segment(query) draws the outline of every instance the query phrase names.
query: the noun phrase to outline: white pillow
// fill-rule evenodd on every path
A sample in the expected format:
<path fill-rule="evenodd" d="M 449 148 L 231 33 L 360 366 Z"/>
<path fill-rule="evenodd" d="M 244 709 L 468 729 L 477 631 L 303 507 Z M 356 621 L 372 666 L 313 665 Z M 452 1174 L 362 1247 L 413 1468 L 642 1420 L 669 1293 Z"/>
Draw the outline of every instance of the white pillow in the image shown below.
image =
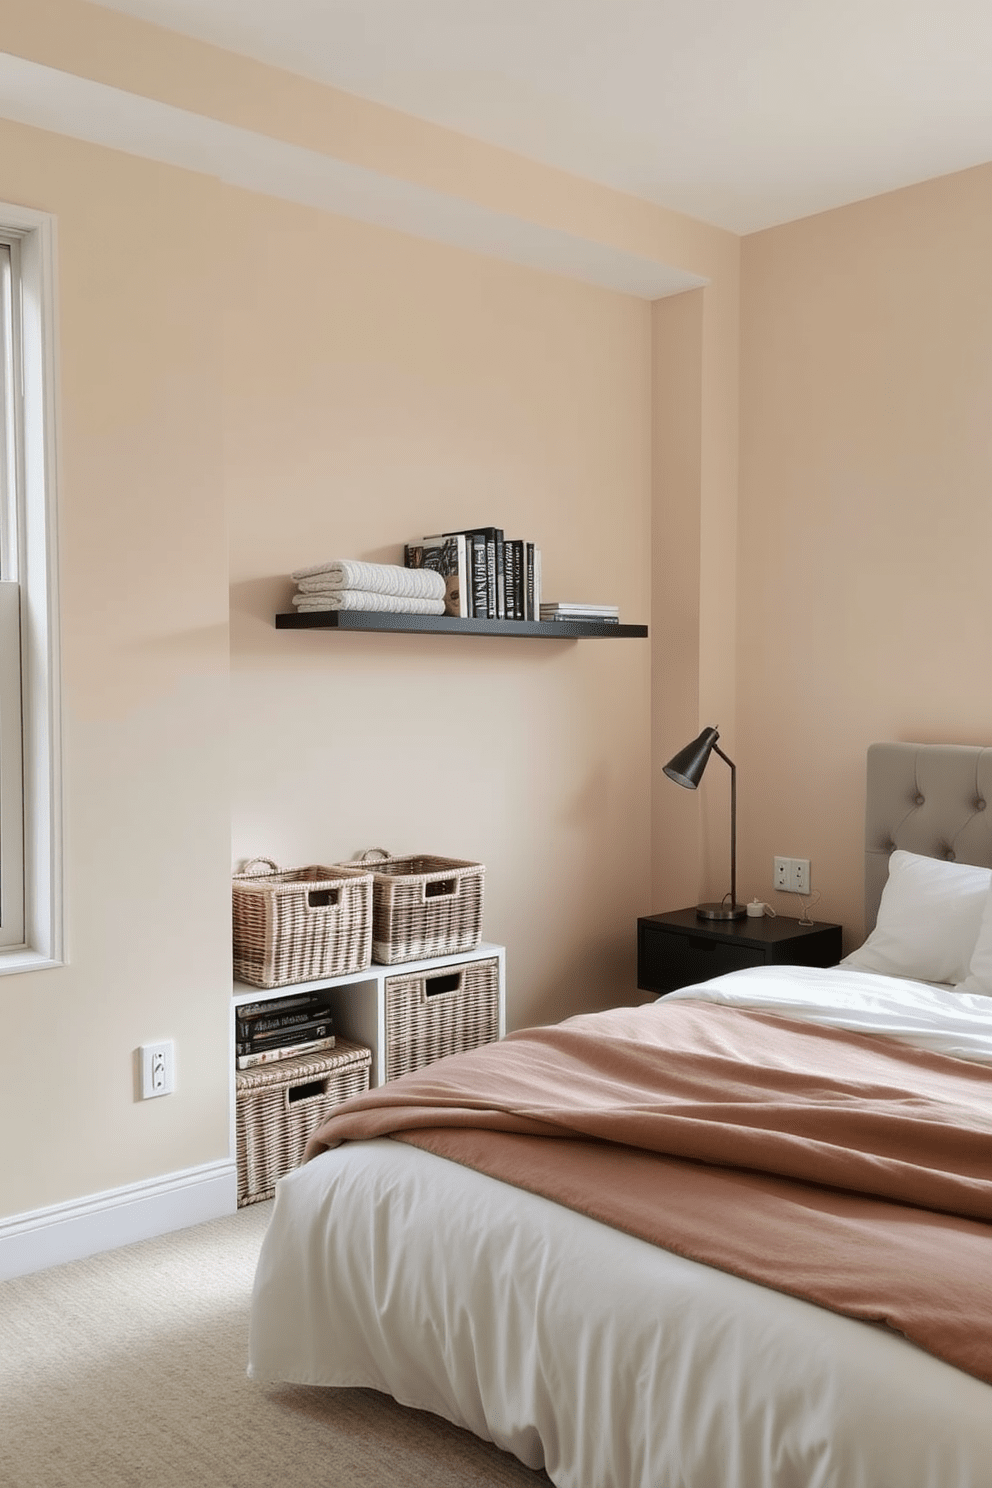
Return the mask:
<path fill-rule="evenodd" d="M 934 983 L 957 984 L 968 978 L 986 903 L 992 888 L 992 870 L 923 856 L 897 849 L 890 855 L 888 879 L 882 893 L 876 926 L 863 945 L 840 963 L 858 969 Z"/>
<path fill-rule="evenodd" d="M 969 973 L 961 985 L 961 991 L 984 993 L 992 996 L 992 887 L 985 901 L 977 942 L 971 958 Z"/>

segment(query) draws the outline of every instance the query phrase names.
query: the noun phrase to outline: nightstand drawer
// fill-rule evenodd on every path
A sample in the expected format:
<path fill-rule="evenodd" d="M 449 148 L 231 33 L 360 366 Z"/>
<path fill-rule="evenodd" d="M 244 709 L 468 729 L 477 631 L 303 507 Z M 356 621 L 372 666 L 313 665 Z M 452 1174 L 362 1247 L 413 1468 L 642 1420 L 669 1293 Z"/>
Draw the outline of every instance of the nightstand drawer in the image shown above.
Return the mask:
<path fill-rule="evenodd" d="M 666 992 L 728 973 L 765 964 L 766 958 L 763 951 L 686 933 L 677 935 L 642 928 L 641 951 L 639 958 L 639 985 L 645 989 Z"/>
<path fill-rule="evenodd" d="M 638 919 L 638 988 L 661 994 L 744 969 L 776 965 L 834 966 L 842 955 L 842 931 L 839 925 L 820 922 L 807 924 L 784 917 L 739 918 L 732 921 L 705 922 L 691 908 Z"/>

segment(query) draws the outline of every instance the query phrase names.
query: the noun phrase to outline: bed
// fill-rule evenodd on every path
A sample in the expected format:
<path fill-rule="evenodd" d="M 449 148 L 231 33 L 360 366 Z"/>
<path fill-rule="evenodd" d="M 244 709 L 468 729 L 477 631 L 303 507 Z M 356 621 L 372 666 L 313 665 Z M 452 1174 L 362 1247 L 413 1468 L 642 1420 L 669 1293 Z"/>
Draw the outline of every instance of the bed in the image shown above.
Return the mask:
<path fill-rule="evenodd" d="M 252 1305 L 249 1375 L 304 1384 L 373 1387 L 492 1440 L 562 1488 L 827 1488 L 987 1488 L 992 1482 L 992 880 L 992 748 L 884 744 L 868 750 L 865 863 L 866 942 L 836 969 L 765 968 L 735 973 L 636 1008 L 582 1017 L 439 1065 L 350 1102 L 312 1138 L 313 1157 L 281 1181 L 259 1262 Z M 630 1086 L 662 1067 L 666 1099 L 613 1100 L 619 1065 Z M 853 1169 L 830 1169 L 843 1142 L 822 1139 L 827 1128 L 852 1132 Z M 801 1142 L 778 1120 L 781 1107 L 822 1124 Z M 738 1060 L 710 1099 L 691 1082 Z M 586 1149 L 599 1177 L 577 1190 Z M 819 1253 L 823 1234 L 855 1249 Z M 923 1130 L 938 1156 L 916 1159 Z M 807 1085 L 820 1103 L 802 1109 Z"/>

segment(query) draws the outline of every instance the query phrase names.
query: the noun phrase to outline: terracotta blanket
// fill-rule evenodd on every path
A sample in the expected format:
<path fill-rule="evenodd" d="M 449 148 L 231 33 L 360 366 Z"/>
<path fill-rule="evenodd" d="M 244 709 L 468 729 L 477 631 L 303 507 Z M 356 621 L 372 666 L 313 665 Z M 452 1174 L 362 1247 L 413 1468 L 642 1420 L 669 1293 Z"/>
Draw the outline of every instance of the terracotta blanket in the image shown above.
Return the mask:
<path fill-rule="evenodd" d="M 448 1059 L 347 1101 L 310 1139 L 307 1158 L 342 1141 L 392 1135 L 549 1198 L 660 1246 L 857 1318 L 886 1324 L 946 1361 L 992 1383 L 992 1069 L 902 1046 L 891 1040 L 799 1023 L 772 1015 L 689 1001 L 577 1017 L 561 1025 L 522 1031 L 495 1045 Z"/>

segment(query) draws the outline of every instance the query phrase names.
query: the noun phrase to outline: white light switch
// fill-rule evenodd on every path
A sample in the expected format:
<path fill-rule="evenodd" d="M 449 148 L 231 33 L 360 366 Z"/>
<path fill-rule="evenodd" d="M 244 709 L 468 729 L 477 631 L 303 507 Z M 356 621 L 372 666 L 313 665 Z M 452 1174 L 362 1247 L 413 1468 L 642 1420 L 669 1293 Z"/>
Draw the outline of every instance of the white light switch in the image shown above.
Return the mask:
<path fill-rule="evenodd" d="M 174 1091 L 174 1043 L 170 1039 L 159 1043 L 140 1046 L 141 1066 L 141 1097 L 145 1099 L 169 1094 Z"/>

